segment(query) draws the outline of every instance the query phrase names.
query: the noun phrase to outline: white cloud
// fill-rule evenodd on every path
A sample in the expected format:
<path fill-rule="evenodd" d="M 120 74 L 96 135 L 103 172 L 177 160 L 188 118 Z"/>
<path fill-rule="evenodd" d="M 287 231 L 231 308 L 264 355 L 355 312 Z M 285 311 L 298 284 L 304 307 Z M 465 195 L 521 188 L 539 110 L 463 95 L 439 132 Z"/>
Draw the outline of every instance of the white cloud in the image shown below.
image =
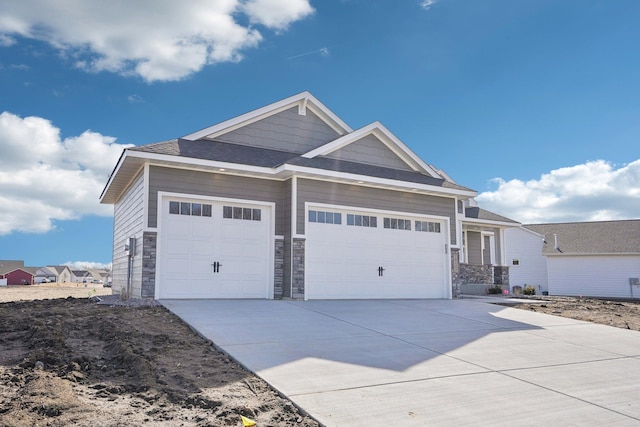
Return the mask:
<path fill-rule="evenodd" d="M 640 159 L 616 169 L 614 165 L 603 160 L 591 161 L 584 164 L 557 169 L 543 175 L 537 180 L 523 181 L 516 179 L 508 181 L 498 178 L 493 180 L 498 186 L 497 190 L 481 193 L 476 199 L 483 208 L 524 223 L 535 223 L 591 221 L 640 218 Z"/>
<path fill-rule="evenodd" d="M 144 99 L 140 96 L 136 94 L 132 94 L 134 95 L 129 95 L 127 99 L 129 103 L 134 104 L 139 103 L 143 103 L 144 101 Z"/>
<path fill-rule="evenodd" d="M 123 149 L 129 146 L 115 143 L 115 138 L 88 131 L 78 136 L 60 139 L 60 131 L 47 120 L 37 117 L 22 118 L 5 111 L 0 116 L 0 174 L 0 235 L 16 231 L 27 232 L 46 232 L 54 228 L 54 221 L 76 219 L 86 215 L 112 215 L 112 207 L 99 204 L 98 198 Z"/>
<path fill-rule="evenodd" d="M 437 0 L 421 0 L 419 3 L 422 8 L 426 10 L 429 10 L 436 2 L 437 4 Z"/>
<path fill-rule="evenodd" d="M 91 71 L 106 71 L 129 75 L 138 75 L 148 82 L 180 80 L 198 71 L 206 65 L 222 62 L 236 62 L 242 59 L 241 51 L 258 45 L 263 36 L 256 28 L 239 24 L 235 18 L 272 29 L 283 30 L 290 24 L 313 13 L 308 0 L 187 0 L 183 1 L 157 0 L 150 3 L 139 0 L 116 0 L 112 1 L 92 0 L 22 0 L 3 3 L 0 18 L 0 45 L 7 46 L 15 43 L 15 36 L 43 40 L 73 59 L 76 66 Z"/>
<path fill-rule="evenodd" d="M 73 270 L 81 270 L 98 269 L 102 269 L 111 270 L 112 266 L 112 263 L 103 263 L 87 261 L 74 261 L 72 262 L 70 261 L 62 264 L 68 266 Z"/>
<path fill-rule="evenodd" d="M 286 29 L 290 23 L 297 21 L 314 12 L 314 10 L 307 0 L 248 0 L 242 8 L 249 17 L 251 22 L 263 25 L 272 28 L 280 30 Z"/>

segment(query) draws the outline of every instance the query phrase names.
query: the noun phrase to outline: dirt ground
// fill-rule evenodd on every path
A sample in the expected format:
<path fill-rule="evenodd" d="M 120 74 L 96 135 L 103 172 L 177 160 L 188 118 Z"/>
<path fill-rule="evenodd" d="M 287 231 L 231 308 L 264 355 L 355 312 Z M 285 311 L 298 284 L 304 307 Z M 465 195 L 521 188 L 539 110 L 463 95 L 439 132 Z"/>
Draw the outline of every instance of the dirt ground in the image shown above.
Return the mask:
<path fill-rule="evenodd" d="M 163 307 L 122 307 L 96 304 L 95 294 L 111 294 L 110 289 L 82 289 L 79 295 L 73 287 L 35 286 L 0 288 L 0 321 L 0 426 L 137 426 L 141 425 L 166 426 L 243 426 L 241 415 L 256 421 L 258 426 L 318 426 L 315 421 L 302 413 L 289 401 L 281 397 L 263 381 L 241 367 L 194 332 L 178 318 Z M 11 299 L 26 299 L 30 291 L 33 301 L 5 302 Z M 73 294 L 78 298 L 58 298 L 68 293 Z"/>
<path fill-rule="evenodd" d="M 0 426 L 138 426 L 142 425 L 179 426 L 243 426 L 241 415 L 255 420 L 258 426 L 318 426 L 315 421 L 302 413 L 289 401 L 281 397 L 263 381 L 242 368 L 194 332 L 178 318 L 162 307 L 154 306 L 123 307 L 98 304 L 95 296 L 111 294 L 107 287 L 47 285 L 0 288 Z M 530 303 L 517 304 L 517 308 L 579 319 L 640 331 L 640 303 L 560 297 L 533 297 Z"/>
<path fill-rule="evenodd" d="M 529 297 L 532 303 L 515 304 L 517 305 L 507 304 L 510 306 L 521 309 L 549 314 L 621 328 L 640 331 L 640 300 L 622 300 L 618 301 L 590 298 L 543 296 L 538 297 Z"/>

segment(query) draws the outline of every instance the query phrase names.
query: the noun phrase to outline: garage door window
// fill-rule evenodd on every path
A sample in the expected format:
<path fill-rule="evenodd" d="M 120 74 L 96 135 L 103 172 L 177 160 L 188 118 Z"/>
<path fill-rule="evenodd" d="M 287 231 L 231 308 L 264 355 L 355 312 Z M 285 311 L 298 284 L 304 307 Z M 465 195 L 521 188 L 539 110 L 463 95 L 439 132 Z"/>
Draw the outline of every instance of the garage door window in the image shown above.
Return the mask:
<path fill-rule="evenodd" d="M 309 210 L 308 217 L 309 222 L 331 224 L 335 224 L 340 225 L 342 222 L 342 215 L 341 213 L 325 211 Z"/>
<path fill-rule="evenodd" d="M 258 209 L 242 207 L 224 206 L 223 209 L 223 218 L 228 219 L 236 219 L 257 221 L 261 221 L 261 209 Z"/>
<path fill-rule="evenodd" d="M 416 231 L 441 233 L 441 230 L 440 223 L 436 222 L 420 221 L 415 221 L 415 229 Z"/>
<path fill-rule="evenodd" d="M 411 220 L 400 219 L 396 218 L 384 218 L 384 228 L 386 229 L 411 230 Z"/>
<path fill-rule="evenodd" d="M 176 215 L 188 215 L 193 216 L 212 217 L 212 205 L 208 204 L 194 203 L 185 202 L 169 201 L 169 213 Z"/>
<path fill-rule="evenodd" d="M 352 226 L 357 226 L 366 227 L 377 228 L 377 217 L 373 216 L 365 215 L 351 214 L 347 214 L 347 225 Z"/>

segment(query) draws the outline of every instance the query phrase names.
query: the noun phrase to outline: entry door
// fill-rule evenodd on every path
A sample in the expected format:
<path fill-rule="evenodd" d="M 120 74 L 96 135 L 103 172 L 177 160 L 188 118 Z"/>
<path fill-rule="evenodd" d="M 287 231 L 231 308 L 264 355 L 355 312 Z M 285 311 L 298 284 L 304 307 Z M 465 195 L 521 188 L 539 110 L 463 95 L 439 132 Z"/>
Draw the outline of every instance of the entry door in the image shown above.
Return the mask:
<path fill-rule="evenodd" d="M 269 298 L 270 266 L 270 207 L 189 199 L 167 198 L 163 203 L 162 227 L 159 231 L 161 252 L 158 256 L 159 298 Z"/>

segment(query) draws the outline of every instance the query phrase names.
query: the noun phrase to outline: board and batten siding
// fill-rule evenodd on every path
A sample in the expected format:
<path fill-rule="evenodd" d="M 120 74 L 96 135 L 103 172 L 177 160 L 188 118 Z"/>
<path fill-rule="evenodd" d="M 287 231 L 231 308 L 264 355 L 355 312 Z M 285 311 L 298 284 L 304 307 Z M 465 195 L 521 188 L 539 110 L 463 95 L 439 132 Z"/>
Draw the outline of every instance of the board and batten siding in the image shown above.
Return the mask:
<path fill-rule="evenodd" d="M 131 288 L 133 296 L 141 296 L 142 270 L 142 239 L 144 224 L 144 175 L 141 171 L 124 194 L 114 205 L 114 229 L 112 269 L 112 289 L 119 293 L 126 288 L 127 280 L 128 261 L 124 246 L 128 243 L 128 238 L 136 237 L 136 245 L 132 268 L 132 277 Z"/>
<path fill-rule="evenodd" d="M 345 161 L 349 161 L 384 167 L 408 171 L 412 171 L 412 169 L 390 149 L 376 137 L 372 135 L 367 136 L 327 155 L 327 157 Z"/>
<path fill-rule="evenodd" d="M 640 278 L 640 255 L 605 255 L 579 256 L 562 255 L 558 256 L 547 256 L 548 285 L 550 295 L 585 296 L 632 298 L 629 278 Z M 633 298 L 640 298 L 640 288 L 634 286 L 633 293 Z"/>
<path fill-rule="evenodd" d="M 216 140 L 226 142 L 302 154 L 324 145 L 340 136 L 339 134 L 307 108 L 306 115 L 299 115 L 297 106 L 291 108 L 253 123 L 244 126 L 236 130 L 226 133 L 215 138 Z"/>
<path fill-rule="evenodd" d="M 529 285 L 535 287 L 537 292 L 548 291 L 547 266 L 547 262 L 546 257 L 542 255 L 543 241 L 543 236 L 520 228 L 509 228 L 505 230 L 506 262 L 505 264 L 509 266 L 509 282 L 511 286 L 524 286 Z M 514 266 L 513 261 L 517 260 L 518 264 Z"/>
<path fill-rule="evenodd" d="M 305 202 L 331 204 L 350 207 L 404 212 L 412 214 L 441 216 L 450 218 L 451 244 L 455 244 L 456 229 L 455 212 L 455 199 L 435 196 L 415 194 L 396 191 L 329 182 L 306 179 L 298 179 L 297 190 L 297 213 L 296 226 L 298 234 L 305 234 Z"/>
<path fill-rule="evenodd" d="M 240 199 L 244 200 L 275 203 L 275 235 L 284 235 L 286 231 L 285 222 L 285 213 L 283 209 L 285 196 L 284 185 L 282 181 L 258 179 L 254 178 L 205 172 L 155 166 L 149 166 L 149 187 L 148 226 L 153 228 L 157 227 L 157 217 L 158 195 L 159 191 L 193 195 L 193 197 L 205 196 Z"/>

